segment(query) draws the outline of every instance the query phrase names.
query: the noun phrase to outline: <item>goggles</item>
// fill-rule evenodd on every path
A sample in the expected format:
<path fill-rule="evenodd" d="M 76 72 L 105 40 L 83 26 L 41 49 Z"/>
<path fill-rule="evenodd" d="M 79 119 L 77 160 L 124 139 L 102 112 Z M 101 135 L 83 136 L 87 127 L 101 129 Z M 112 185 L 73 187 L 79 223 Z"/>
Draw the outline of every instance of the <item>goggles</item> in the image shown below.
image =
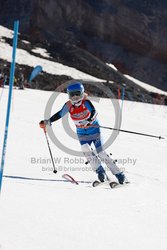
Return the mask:
<path fill-rule="evenodd" d="M 81 91 L 75 91 L 67 93 L 69 94 L 69 97 L 80 96 L 82 95 Z"/>

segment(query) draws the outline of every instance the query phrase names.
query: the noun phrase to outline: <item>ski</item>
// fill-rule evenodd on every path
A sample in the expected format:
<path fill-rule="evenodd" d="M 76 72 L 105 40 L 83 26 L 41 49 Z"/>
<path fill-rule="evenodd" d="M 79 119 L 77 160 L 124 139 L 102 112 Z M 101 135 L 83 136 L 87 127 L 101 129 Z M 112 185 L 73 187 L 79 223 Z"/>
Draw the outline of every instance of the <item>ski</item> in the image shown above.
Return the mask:
<path fill-rule="evenodd" d="M 122 187 L 120 186 L 124 187 L 122 186 L 126 185 L 131 183 L 129 181 L 125 181 L 124 184 L 120 184 L 117 182 L 113 181 L 109 181 L 101 182 L 97 180 L 95 180 L 92 184 L 93 187 L 102 186 L 106 184 L 110 186 L 110 188 L 114 189 L 112 188 Z"/>
<path fill-rule="evenodd" d="M 107 185 L 112 189 L 123 186 L 126 186 L 124 185 L 131 183 L 126 179 L 124 182 L 124 184 L 119 184 L 118 182 L 114 181 L 112 181 L 108 178 L 106 181 L 102 182 L 98 181 L 100 180 L 96 180 L 92 183 L 92 187 L 96 187 L 100 186 Z M 82 183 L 87 183 L 82 181 L 76 181 L 71 175 L 67 174 L 63 174 L 62 177 L 64 179 L 68 182 L 69 182 L 73 184 L 79 185 L 79 182 Z M 90 183 L 90 182 L 86 182 L 88 183 Z"/>
<path fill-rule="evenodd" d="M 109 188 L 114 188 L 118 185 L 120 185 L 118 183 L 114 181 L 110 181 L 109 183 L 109 181 L 101 182 L 97 180 L 95 180 L 92 184 L 93 187 L 95 187 L 107 184 L 111 187 Z"/>

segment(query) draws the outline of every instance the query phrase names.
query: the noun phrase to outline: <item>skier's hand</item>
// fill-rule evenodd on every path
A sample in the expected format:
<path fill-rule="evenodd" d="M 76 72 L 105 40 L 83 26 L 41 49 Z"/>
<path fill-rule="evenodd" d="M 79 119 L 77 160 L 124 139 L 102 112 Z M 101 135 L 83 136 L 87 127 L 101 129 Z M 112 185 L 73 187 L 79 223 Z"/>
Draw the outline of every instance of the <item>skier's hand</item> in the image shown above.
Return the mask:
<path fill-rule="evenodd" d="M 41 120 L 39 124 L 40 128 L 45 129 L 46 129 L 46 125 L 50 125 L 50 121 L 48 120 L 42 120 L 42 122 Z"/>
<path fill-rule="evenodd" d="M 82 127 L 83 125 L 83 128 L 89 127 L 94 121 L 96 119 L 97 113 L 91 118 L 89 118 L 85 120 L 79 122 Z"/>
<path fill-rule="evenodd" d="M 80 125 L 84 128 L 89 126 L 93 123 L 94 119 L 94 116 L 93 118 L 89 118 L 85 120 L 79 122 Z"/>
<path fill-rule="evenodd" d="M 82 120 L 84 121 L 80 121 L 79 123 L 82 127 L 86 127 L 90 125 L 90 121 L 86 120 Z"/>
<path fill-rule="evenodd" d="M 94 122 L 97 116 L 97 112 L 96 111 L 92 117 L 87 119 L 87 122 L 88 120 L 90 124 Z"/>

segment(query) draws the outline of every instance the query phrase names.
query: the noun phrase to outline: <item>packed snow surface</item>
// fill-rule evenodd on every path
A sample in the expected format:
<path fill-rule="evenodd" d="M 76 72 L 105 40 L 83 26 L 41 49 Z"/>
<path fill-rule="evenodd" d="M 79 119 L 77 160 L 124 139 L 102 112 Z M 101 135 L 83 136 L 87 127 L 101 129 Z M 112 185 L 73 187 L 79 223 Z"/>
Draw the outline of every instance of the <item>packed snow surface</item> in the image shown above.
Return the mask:
<path fill-rule="evenodd" d="M 52 93 L 38 90 L 14 90 L 13 94 L 11 116 L 9 130 L 3 182 L 0 200 L 0 249 L 5 250 L 83 250 L 87 249 L 106 250 L 120 250 L 124 249 L 131 250 L 167 250 L 166 234 L 167 230 L 167 170 L 166 166 L 167 158 L 167 139 L 162 140 L 126 133 L 120 133 L 114 142 L 105 150 L 112 155 L 113 159 L 117 159 L 119 167 L 123 169 L 131 184 L 111 190 L 107 184 L 93 189 L 90 182 L 96 179 L 96 175 L 89 166 L 84 164 L 84 158 L 71 155 L 63 151 L 49 139 L 50 146 L 55 160 L 55 164 L 58 169 L 57 175 L 52 172 L 52 165 L 44 133 L 38 124 L 43 118 L 46 105 Z M 136 131 L 166 137 L 167 107 L 126 101 L 123 106 L 121 129 Z M 106 99 L 93 99 L 93 103 L 98 111 L 98 118 L 101 125 L 113 127 L 116 118 L 113 107 L 113 102 Z M 68 148 L 76 150 L 81 149 L 78 141 L 68 135 L 62 125 L 62 119 L 52 124 L 56 137 Z M 0 90 L 0 147 L 2 150 L 8 89 Z M 58 111 L 67 99 L 67 94 L 60 94 L 55 101 L 51 113 Z M 78 185 L 65 182 L 62 176 L 65 172 L 77 180 L 85 182 Z M 104 143 L 113 131 L 102 128 Z M 74 124 L 70 122 L 71 129 L 75 131 Z M 111 173 L 107 171 L 108 175 L 112 178 Z"/>

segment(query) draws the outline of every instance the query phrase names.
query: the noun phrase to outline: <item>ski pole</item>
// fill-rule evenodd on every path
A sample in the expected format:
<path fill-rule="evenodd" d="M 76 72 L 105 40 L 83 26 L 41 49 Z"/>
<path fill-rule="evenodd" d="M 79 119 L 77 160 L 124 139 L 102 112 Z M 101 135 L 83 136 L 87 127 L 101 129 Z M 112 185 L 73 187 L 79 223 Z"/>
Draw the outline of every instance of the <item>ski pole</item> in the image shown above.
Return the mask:
<path fill-rule="evenodd" d="M 126 130 L 119 129 L 105 126 L 95 125 L 91 124 L 93 125 L 90 125 L 83 128 L 85 128 L 89 127 L 100 128 L 108 129 L 117 131 L 122 132 L 134 134 L 139 135 L 145 136 L 152 137 L 160 139 L 166 139 L 164 137 L 160 136 L 152 135 L 143 133 L 137 132 Z"/>
<path fill-rule="evenodd" d="M 119 129 L 108 127 L 102 126 L 98 126 L 101 128 L 113 130 L 121 132 L 129 133 L 134 134 L 145 136 L 152 137 L 160 139 L 166 139 L 164 137 L 152 135 L 148 134 L 142 133 L 131 131 Z"/>
<path fill-rule="evenodd" d="M 57 171 L 58 170 L 56 170 L 53 158 L 51 150 L 49 143 L 48 137 L 46 132 L 46 128 L 44 128 L 44 132 L 47 143 L 49 151 L 51 158 L 53 166 L 53 173 L 55 173 L 56 175 Z"/>

